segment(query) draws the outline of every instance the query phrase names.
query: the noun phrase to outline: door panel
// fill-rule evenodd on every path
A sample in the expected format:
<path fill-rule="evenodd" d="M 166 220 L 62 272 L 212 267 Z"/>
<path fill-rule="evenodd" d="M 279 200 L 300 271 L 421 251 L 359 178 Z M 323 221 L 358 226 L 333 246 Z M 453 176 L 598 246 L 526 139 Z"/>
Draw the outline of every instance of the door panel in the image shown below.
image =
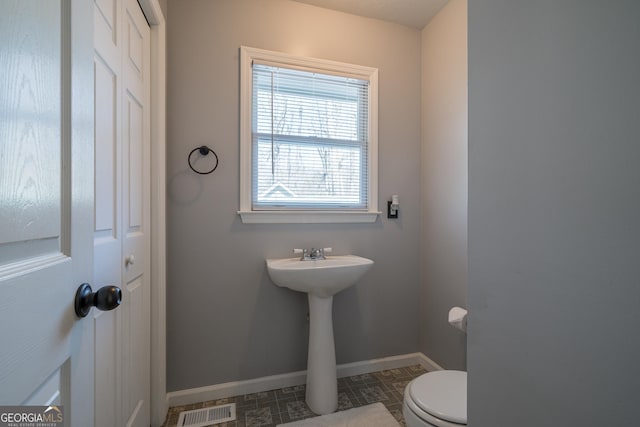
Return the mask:
<path fill-rule="evenodd" d="M 150 143 L 149 88 L 150 30 L 136 0 L 100 0 L 95 3 L 95 27 L 96 119 L 96 188 L 98 192 L 95 205 L 96 225 L 94 240 L 96 257 L 95 282 L 103 284 L 122 284 L 123 297 L 121 309 L 112 313 L 102 313 L 94 318 L 95 328 L 101 330 L 101 339 L 96 344 L 96 403 L 102 395 L 107 403 L 96 408 L 95 427 L 148 426 L 150 422 L 150 358 L 149 225 L 150 192 L 149 167 Z"/>
<path fill-rule="evenodd" d="M 127 383 L 127 388 L 124 393 L 125 401 L 125 413 L 130 415 L 125 426 L 148 426 L 150 417 L 149 396 L 149 386 L 150 382 L 149 369 L 149 356 L 150 337 L 146 325 L 148 324 L 149 314 L 147 307 L 149 298 L 148 287 L 145 283 L 147 279 L 143 276 L 139 276 L 126 286 L 127 304 L 125 313 L 128 322 L 132 327 L 125 343 L 125 353 L 129 355 L 125 361 L 126 365 L 124 369 L 130 377 Z"/>
<path fill-rule="evenodd" d="M 95 164 L 96 186 L 95 213 L 95 231 L 103 238 L 116 238 L 117 231 L 116 226 L 119 222 L 117 216 L 117 179 L 118 175 L 117 164 L 117 156 L 119 152 L 118 142 L 116 137 L 117 131 L 116 109 L 117 101 L 117 76 L 101 58 L 95 57 L 95 87 L 96 99 L 100 100 L 100 104 L 96 106 L 95 141 L 95 154 L 96 160 Z"/>
<path fill-rule="evenodd" d="M 125 52 L 123 63 L 123 83 L 125 96 L 126 112 L 123 123 L 124 128 L 123 139 L 125 157 L 123 162 L 124 190 L 123 197 L 129 207 L 123 210 L 123 221 L 125 225 L 124 252 L 126 258 L 124 276 L 126 287 L 127 303 L 125 314 L 127 320 L 125 354 L 129 355 L 124 371 L 127 387 L 124 406 L 127 426 L 148 426 L 150 421 L 150 237 L 150 61 L 150 29 L 136 0 L 124 0 Z"/>
<path fill-rule="evenodd" d="M 100 35 L 100 39 L 104 40 L 104 34 L 110 34 L 106 37 L 107 41 L 110 37 L 113 43 L 116 44 L 118 32 L 116 31 L 117 17 L 119 12 L 117 2 L 113 0 L 95 0 L 95 12 L 100 13 L 101 17 L 96 20 L 95 32 L 102 31 L 106 32 Z"/>
<path fill-rule="evenodd" d="M 93 318 L 96 339 L 95 364 L 95 379 L 96 383 L 95 394 L 95 427 L 108 426 L 115 427 L 121 425 L 118 421 L 121 417 L 118 401 L 120 397 L 117 387 L 119 383 L 118 379 L 121 372 L 118 341 L 118 317 L 122 312 L 122 306 L 117 311 L 101 312 Z"/>
<path fill-rule="evenodd" d="M 2 119 L 0 126 L 0 139 L 3 145 L 0 160 L 0 263 L 4 265 L 37 256 L 60 252 L 61 200 L 61 91 L 62 55 L 60 42 L 62 37 L 61 4 L 59 0 L 40 4 L 34 1 L 23 2 L 13 1 L 3 3 L 3 16 L 0 20 L 0 56 L 2 60 L 0 112 Z M 42 30 L 33 32 L 34 27 Z"/>
<path fill-rule="evenodd" d="M 10 0 L 4 1 L 0 22 L 0 169 L 0 333 L 3 343 L 0 347 L 0 404 L 64 405 L 65 425 L 90 425 L 93 417 L 93 331 L 89 322 L 78 320 L 73 307 L 75 291 L 80 284 L 91 280 L 93 257 L 91 234 L 93 219 L 93 143 L 93 78 L 91 67 L 92 9 L 84 2 L 68 0 Z"/>
<path fill-rule="evenodd" d="M 143 190 L 143 151 L 144 147 L 143 122 L 144 106 L 129 93 L 127 93 L 126 102 L 126 115 L 124 124 L 126 131 L 124 145 L 128 147 L 128 158 L 125 182 L 129 187 L 126 189 L 128 197 L 127 236 L 132 237 L 137 233 L 142 233 L 142 222 L 144 197 Z"/>
<path fill-rule="evenodd" d="M 47 379 L 41 385 L 30 397 L 23 402 L 24 405 L 63 405 L 63 398 L 66 402 L 68 396 L 65 396 L 65 383 L 69 381 L 69 367 L 67 362 L 63 366 L 58 369 Z"/>
<path fill-rule="evenodd" d="M 121 127 L 119 118 L 121 111 L 120 39 L 119 2 L 111 0 L 100 0 L 95 2 L 94 15 L 94 30 L 95 116 L 95 181 L 96 193 L 94 210 L 95 214 L 94 247 L 95 256 L 94 283 L 101 285 L 112 284 L 122 288 L 122 280 L 120 267 L 122 258 L 121 171 L 122 146 L 120 137 Z M 126 298 L 123 294 L 123 304 L 117 311 L 94 313 L 93 319 L 94 329 L 100 338 L 95 344 L 94 362 L 95 366 L 95 427 L 118 427 L 124 424 L 121 406 L 122 346 L 120 342 L 122 313 Z"/>

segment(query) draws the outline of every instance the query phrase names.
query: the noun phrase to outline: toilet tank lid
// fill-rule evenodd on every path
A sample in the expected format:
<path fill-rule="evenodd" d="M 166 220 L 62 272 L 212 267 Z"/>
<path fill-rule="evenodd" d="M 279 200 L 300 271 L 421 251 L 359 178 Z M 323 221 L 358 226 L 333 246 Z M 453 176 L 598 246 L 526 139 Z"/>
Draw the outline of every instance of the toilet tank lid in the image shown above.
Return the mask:
<path fill-rule="evenodd" d="M 418 407 L 437 418 L 455 423 L 463 424 L 467 424 L 467 373 L 462 371 L 445 370 L 430 372 L 417 378 L 410 383 L 409 394 Z"/>

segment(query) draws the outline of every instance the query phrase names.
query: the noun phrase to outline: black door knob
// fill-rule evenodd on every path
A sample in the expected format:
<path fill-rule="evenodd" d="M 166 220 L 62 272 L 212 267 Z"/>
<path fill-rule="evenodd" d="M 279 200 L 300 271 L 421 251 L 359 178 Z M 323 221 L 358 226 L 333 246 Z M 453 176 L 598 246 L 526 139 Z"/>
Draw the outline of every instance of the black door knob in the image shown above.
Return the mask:
<path fill-rule="evenodd" d="M 86 317 L 93 306 L 102 311 L 107 311 L 112 310 L 120 305 L 122 298 L 122 292 L 120 288 L 116 286 L 104 286 L 94 293 L 90 285 L 84 282 L 76 291 L 74 308 L 77 316 L 81 318 Z"/>

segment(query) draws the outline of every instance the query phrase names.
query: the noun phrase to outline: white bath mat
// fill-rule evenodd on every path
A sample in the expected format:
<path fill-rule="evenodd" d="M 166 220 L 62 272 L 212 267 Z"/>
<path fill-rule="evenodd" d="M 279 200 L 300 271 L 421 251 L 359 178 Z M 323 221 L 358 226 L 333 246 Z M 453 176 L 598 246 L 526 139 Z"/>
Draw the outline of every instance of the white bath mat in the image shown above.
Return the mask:
<path fill-rule="evenodd" d="M 378 402 L 378 403 L 325 415 L 294 422 L 278 425 L 278 427 L 399 427 L 399 424 L 383 404 Z"/>

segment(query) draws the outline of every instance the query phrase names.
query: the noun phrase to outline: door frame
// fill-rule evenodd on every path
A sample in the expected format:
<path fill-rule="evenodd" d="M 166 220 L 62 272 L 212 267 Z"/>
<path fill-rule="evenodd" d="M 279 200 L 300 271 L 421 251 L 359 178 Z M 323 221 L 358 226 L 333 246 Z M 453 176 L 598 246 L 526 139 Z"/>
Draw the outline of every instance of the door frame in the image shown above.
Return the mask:
<path fill-rule="evenodd" d="M 166 388 L 166 21 L 158 0 L 137 0 L 151 28 L 151 136 L 151 252 L 150 256 L 151 278 L 151 299 L 150 304 L 151 326 L 151 343 L 150 390 L 151 426 L 160 426 L 164 421 L 168 408 Z"/>

